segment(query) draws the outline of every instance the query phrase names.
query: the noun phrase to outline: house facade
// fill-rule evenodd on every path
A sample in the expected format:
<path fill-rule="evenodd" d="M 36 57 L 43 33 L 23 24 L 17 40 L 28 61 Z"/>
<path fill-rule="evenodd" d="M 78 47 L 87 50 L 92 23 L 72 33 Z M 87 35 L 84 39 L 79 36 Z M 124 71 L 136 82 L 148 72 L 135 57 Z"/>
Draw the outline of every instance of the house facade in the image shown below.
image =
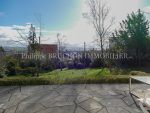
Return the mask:
<path fill-rule="evenodd" d="M 40 52 L 44 54 L 53 53 L 57 53 L 58 49 L 58 48 L 57 44 L 40 44 Z"/>

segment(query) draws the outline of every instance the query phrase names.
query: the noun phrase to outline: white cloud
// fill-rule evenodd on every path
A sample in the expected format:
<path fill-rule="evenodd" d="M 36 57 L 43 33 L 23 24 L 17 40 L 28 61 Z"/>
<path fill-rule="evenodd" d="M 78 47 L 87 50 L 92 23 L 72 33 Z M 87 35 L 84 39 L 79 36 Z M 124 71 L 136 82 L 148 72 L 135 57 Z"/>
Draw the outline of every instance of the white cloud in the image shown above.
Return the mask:
<path fill-rule="evenodd" d="M 93 40 L 95 35 L 94 31 L 91 26 L 91 25 L 88 24 L 86 19 L 81 18 L 80 20 L 76 22 L 76 24 L 69 29 L 67 29 L 60 31 L 49 31 L 43 38 L 45 39 L 41 39 L 46 41 L 42 41 L 42 43 L 53 43 L 57 42 L 57 33 L 60 33 L 61 34 L 60 38 L 64 36 L 62 35 L 66 36 L 64 38 L 66 39 L 67 43 L 74 45 L 79 46 L 83 45 L 84 42 L 91 43 Z M 49 40 L 46 40 L 47 38 Z"/>
<path fill-rule="evenodd" d="M 127 14 L 129 14 L 134 11 L 134 12 L 138 10 L 139 8 L 139 6 L 140 0 L 108 0 L 108 2 L 111 8 L 111 16 L 114 16 L 116 19 L 116 24 L 126 18 Z"/>
<path fill-rule="evenodd" d="M 0 46 L 9 46 L 7 45 L 11 46 L 17 44 L 21 44 L 21 45 L 23 44 L 24 46 L 27 45 L 27 38 L 28 36 L 31 24 L 29 23 L 28 23 L 24 25 L 20 25 L 4 26 L 0 26 Z M 45 40 L 46 42 L 50 42 L 48 41 L 47 40 L 49 36 L 49 34 L 46 34 L 49 32 L 46 30 L 42 30 L 43 36 L 42 35 L 42 40 Z M 35 25 L 36 30 L 36 34 L 38 38 L 40 33 L 40 31 L 39 27 L 36 27 Z M 21 36 L 23 36 L 24 39 L 23 40 Z M 25 38 L 26 40 L 24 40 Z"/>
<path fill-rule="evenodd" d="M 143 8 L 142 11 L 149 13 L 150 13 L 150 6 L 147 6 Z"/>
<path fill-rule="evenodd" d="M 13 26 L 0 26 L 0 46 L 12 46 L 18 43 L 15 42 L 18 41 L 23 42 L 21 41 L 20 41 L 19 37 L 18 39 L 19 35 L 16 30 L 15 30 Z"/>
<path fill-rule="evenodd" d="M 0 26 L 0 35 L 2 35 L 6 38 L 4 39 L 8 39 L 11 38 L 9 39 L 14 38 L 18 36 L 18 32 L 17 34 L 16 30 L 12 29 L 14 28 L 10 26 Z"/>
<path fill-rule="evenodd" d="M 68 29 L 67 29 L 60 31 L 51 32 L 51 30 L 49 33 L 50 41 L 47 41 L 47 43 L 56 40 L 56 34 L 59 32 L 60 32 L 67 36 L 66 37 L 69 43 L 78 45 L 81 44 L 82 46 L 83 42 L 88 42 L 88 44 L 94 44 L 92 43 L 95 37 L 95 33 L 93 28 L 92 25 L 90 25 L 86 19 L 83 19 L 82 14 L 83 13 L 85 13 L 89 11 L 89 8 L 87 6 L 86 0 L 83 0 L 82 3 L 82 11 L 78 13 L 80 13 L 81 14 L 80 18 L 76 23 L 75 25 Z M 107 2 L 111 9 L 110 16 L 111 17 L 115 17 L 115 23 L 114 28 L 118 28 L 119 24 L 122 20 L 126 18 L 127 14 L 129 14 L 133 11 L 137 11 L 139 8 L 139 0 L 107 0 Z M 44 41 L 43 43 L 45 43 Z"/>
<path fill-rule="evenodd" d="M 5 26 L 0 26 L 0 44 L 4 46 L 8 46 L 8 45 L 10 46 L 15 44 L 13 43 L 17 44 L 15 43 L 26 45 L 27 42 L 21 38 L 20 34 L 25 38 L 27 38 L 27 35 L 29 31 L 29 27 L 30 28 L 29 24 L 25 24 L 27 25 L 22 26 L 24 25 L 19 25 Z M 6 43 L 10 42 L 9 43 L 9 44 Z M 39 31 L 38 29 L 37 31 Z"/>

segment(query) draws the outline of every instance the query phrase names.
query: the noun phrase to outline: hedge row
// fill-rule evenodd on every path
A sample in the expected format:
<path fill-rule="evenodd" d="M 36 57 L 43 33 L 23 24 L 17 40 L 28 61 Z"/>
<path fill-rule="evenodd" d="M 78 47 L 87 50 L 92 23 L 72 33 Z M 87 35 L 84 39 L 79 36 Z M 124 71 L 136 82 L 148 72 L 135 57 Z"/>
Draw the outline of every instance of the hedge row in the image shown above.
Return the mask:
<path fill-rule="evenodd" d="M 71 79 L 59 80 L 55 80 L 44 78 L 31 77 L 21 78 L 6 78 L 0 79 L 0 86 L 18 85 L 48 85 L 63 84 L 95 84 L 110 83 L 108 84 L 117 83 L 129 83 L 129 79 L 128 77 L 116 76 L 118 77 L 111 76 L 113 77 L 108 77 L 92 78 L 83 78 L 83 77 Z"/>

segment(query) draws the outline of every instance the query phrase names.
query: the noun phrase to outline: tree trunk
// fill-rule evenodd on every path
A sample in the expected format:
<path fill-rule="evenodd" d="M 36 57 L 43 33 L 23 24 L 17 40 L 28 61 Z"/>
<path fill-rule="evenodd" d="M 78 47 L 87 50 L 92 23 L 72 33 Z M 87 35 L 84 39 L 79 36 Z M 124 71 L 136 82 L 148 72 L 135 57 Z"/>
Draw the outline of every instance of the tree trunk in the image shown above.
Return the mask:
<path fill-rule="evenodd" d="M 100 37 L 100 44 L 102 56 L 102 60 L 103 58 L 103 46 L 102 37 Z"/>

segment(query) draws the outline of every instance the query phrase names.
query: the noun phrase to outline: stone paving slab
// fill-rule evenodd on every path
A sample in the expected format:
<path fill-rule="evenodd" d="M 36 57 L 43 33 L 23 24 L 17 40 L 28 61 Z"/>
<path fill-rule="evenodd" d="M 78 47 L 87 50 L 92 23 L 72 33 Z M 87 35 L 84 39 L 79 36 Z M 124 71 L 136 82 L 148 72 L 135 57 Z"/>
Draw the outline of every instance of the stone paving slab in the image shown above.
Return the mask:
<path fill-rule="evenodd" d="M 6 87 L 0 87 L 0 113 L 142 113 L 142 111 L 137 107 L 129 94 L 128 88 L 129 89 L 127 84 L 115 84 L 111 85 L 107 84 L 85 84 L 83 85 L 55 85 L 27 86 L 22 86 L 21 89 L 21 93 L 19 87 L 14 86 Z M 134 87 L 138 87 L 138 85 L 134 85 Z"/>

